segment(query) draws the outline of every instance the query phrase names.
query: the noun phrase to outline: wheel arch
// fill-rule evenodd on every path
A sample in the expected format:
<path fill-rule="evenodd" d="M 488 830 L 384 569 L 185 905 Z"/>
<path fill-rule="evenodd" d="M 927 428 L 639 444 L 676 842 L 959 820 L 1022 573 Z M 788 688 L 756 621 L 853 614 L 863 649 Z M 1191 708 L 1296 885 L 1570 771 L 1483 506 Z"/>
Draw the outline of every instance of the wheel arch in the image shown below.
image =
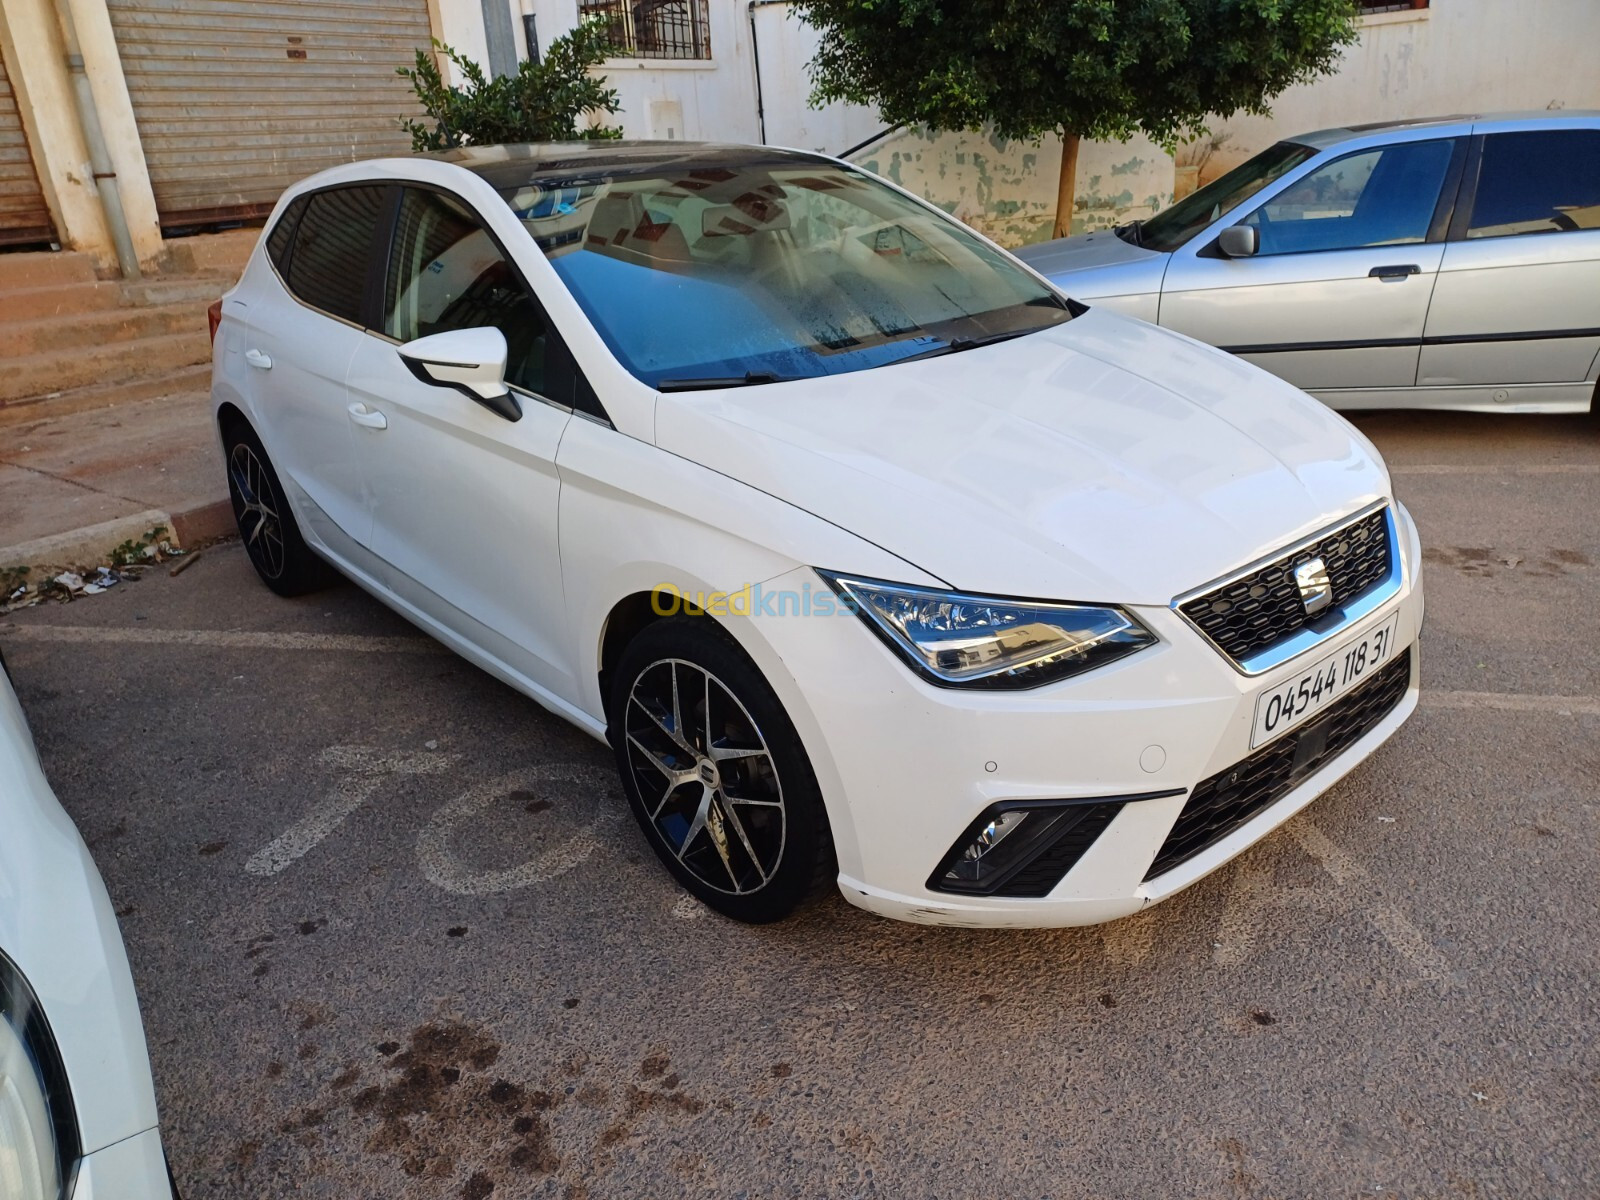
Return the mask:
<path fill-rule="evenodd" d="M 627 647 L 646 627 L 664 618 L 652 606 L 652 592 L 638 591 L 625 596 L 613 604 L 601 626 L 596 662 L 599 689 L 609 738 L 611 717 L 609 703 L 612 674 Z"/>
<path fill-rule="evenodd" d="M 761 633 L 760 622 L 741 615 L 718 616 L 708 612 L 701 615 L 729 636 L 776 695 L 804 747 L 820 790 L 837 861 L 842 872 L 859 874 L 860 856 L 858 837 L 843 783 L 818 717 L 781 652 Z M 631 641 L 647 628 L 668 617 L 652 604 L 653 591 L 631 589 L 612 603 L 602 624 L 596 648 L 595 671 L 601 691 L 608 742 L 612 736 L 609 701 L 612 673 Z"/>

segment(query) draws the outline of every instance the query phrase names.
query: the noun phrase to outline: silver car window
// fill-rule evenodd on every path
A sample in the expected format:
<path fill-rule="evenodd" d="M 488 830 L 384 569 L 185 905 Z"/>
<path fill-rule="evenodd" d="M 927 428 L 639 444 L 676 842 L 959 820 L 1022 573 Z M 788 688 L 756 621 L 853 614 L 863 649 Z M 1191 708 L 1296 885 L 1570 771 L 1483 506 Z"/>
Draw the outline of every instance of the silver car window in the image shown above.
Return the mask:
<path fill-rule="evenodd" d="M 1317 168 L 1270 198 L 1243 221 L 1259 230 L 1259 255 L 1319 252 L 1425 242 L 1455 147 L 1451 139 L 1396 144 L 1358 151 Z"/>
<path fill-rule="evenodd" d="M 1511 235 L 1600 229 L 1600 130 L 1550 130 L 1489 135 L 1484 141 L 1482 161 L 1467 237 L 1471 239 Z"/>

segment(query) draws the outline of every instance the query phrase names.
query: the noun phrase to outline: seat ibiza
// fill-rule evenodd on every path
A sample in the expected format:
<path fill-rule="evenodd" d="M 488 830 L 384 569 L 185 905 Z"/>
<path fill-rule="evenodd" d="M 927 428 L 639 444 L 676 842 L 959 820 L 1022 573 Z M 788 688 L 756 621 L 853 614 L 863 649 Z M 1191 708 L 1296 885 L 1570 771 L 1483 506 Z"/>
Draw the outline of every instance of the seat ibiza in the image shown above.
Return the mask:
<path fill-rule="evenodd" d="M 237 286 L 213 308 L 214 403 L 240 535 L 264 583 L 284 596 L 318 587 L 335 568 L 474 663 L 611 746 L 629 804 L 654 851 L 682 885 L 715 910 L 746 921 L 777 920 L 828 879 L 855 905 L 904 920 L 960 925 L 1063 926 L 1118 918 L 1185 888 L 1287 819 L 1376 749 L 1415 709 L 1422 602 L 1418 537 L 1374 448 L 1338 415 L 1268 373 L 1179 335 L 1067 298 L 1003 251 L 919 199 L 840 161 L 767 147 L 616 142 L 472 149 L 343 165 L 286 192 Z"/>

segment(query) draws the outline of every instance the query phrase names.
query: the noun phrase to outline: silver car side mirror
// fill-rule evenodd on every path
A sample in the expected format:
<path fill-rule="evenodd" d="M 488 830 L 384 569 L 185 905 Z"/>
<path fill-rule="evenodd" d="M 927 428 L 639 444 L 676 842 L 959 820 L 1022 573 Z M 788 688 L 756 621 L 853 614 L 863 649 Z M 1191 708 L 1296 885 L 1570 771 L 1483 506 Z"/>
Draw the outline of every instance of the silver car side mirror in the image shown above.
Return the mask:
<path fill-rule="evenodd" d="M 1219 236 L 1217 245 L 1221 253 L 1230 258 L 1250 257 L 1256 255 L 1259 249 L 1258 227 L 1247 224 L 1239 224 L 1224 229 Z"/>
<path fill-rule="evenodd" d="M 400 345 L 397 352 L 412 374 L 421 382 L 458 390 L 507 420 L 517 421 L 522 415 L 520 406 L 504 381 L 508 349 L 504 334 L 494 326 L 445 331 Z"/>

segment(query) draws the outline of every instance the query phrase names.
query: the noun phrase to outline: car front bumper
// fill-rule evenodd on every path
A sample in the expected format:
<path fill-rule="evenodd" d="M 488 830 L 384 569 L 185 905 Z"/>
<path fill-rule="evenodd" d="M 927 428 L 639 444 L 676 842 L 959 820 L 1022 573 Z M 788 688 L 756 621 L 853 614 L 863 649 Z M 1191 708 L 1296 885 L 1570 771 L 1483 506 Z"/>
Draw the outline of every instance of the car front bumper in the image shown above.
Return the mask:
<path fill-rule="evenodd" d="M 158 1130 L 150 1129 L 86 1156 L 79 1161 L 71 1200 L 176 1200 Z"/>
<path fill-rule="evenodd" d="M 1367 757 L 1405 722 L 1417 705 L 1420 661 L 1416 645 L 1423 618 L 1419 544 L 1410 517 L 1396 504 L 1402 570 L 1399 590 L 1382 605 L 1302 655 L 1260 675 L 1245 676 L 1170 608 L 1130 608 L 1161 640 L 1160 645 L 1058 685 L 1022 692 L 978 692 L 935 688 L 921 681 L 853 616 L 756 618 L 771 661 L 759 663 L 773 680 L 805 740 L 829 807 L 840 864 L 839 888 L 850 903 L 885 916 L 920 923 L 969 926 L 1040 927 L 1093 924 L 1131 914 L 1194 883 L 1287 820 Z M 1151 878 L 1146 877 L 1196 785 L 1248 759 L 1256 698 L 1392 619 L 1396 619 L 1393 659 L 1410 655 L 1410 676 L 1396 703 L 1377 721 L 1269 804 L 1194 855 Z M 1035 899 L 954 894 L 929 887 L 931 875 L 980 814 L 994 803 L 1161 795 L 1126 803 L 1047 895 Z"/>

